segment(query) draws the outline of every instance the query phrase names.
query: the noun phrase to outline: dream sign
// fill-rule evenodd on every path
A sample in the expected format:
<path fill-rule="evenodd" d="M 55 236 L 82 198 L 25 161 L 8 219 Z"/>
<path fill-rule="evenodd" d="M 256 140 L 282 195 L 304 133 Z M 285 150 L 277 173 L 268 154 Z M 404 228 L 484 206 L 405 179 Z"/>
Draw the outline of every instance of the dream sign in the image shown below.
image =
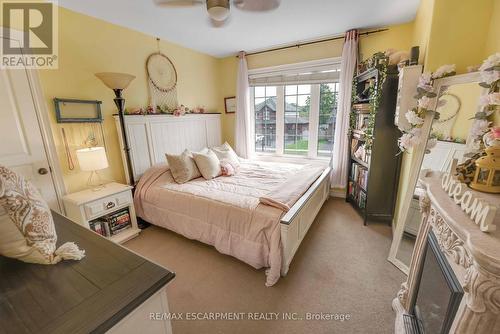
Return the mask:
<path fill-rule="evenodd" d="M 493 222 L 497 209 L 495 206 L 491 205 L 480 198 L 476 197 L 475 193 L 469 189 L 465 183 L 462 183 L 456 179 L 449 173 L 445 173 L 442 178 L 441 186 L 454 201 L 471 219 L 476 224 L 477 224 L 482 232 L 491 232 L 496 230 L 496 227 Z"/>

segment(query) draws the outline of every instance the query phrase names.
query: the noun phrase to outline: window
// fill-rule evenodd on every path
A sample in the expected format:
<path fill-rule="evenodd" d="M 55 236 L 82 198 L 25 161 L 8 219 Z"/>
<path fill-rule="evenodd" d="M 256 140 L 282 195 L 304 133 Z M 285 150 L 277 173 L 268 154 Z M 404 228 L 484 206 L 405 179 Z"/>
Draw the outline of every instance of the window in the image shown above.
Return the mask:
<path fill-rule="evenodd" d="M 255 117 L 255 151 L 289 155 L 315 157 L 330 157 L 333 146 L 339 87 L 338 81 L 330 83 L 286 85 L 280 86 L 253 86 L 253 101 Z"/>
<path fill-rule="evenodd" d="M 339 83 L 320 84 L 320 91 L 319 114 L 318 136 L 317 155 L 320 156 L 330 156 L 333 149 L 333 145 L 335 126 L 335 120 L 337 113 Z"/>
<path fill-rule="evenodd" d="M 311 158 L 330 158 L 333 147 L 339 88 L 340 59 L 328 59 L 303 63 L 278 66 L 249 71 L 250 93 L 254 114 L 255 151 L 259 153 L 268 153 L 280 156 L 299 156 Z"/>
<path fill-rule="evenodd" d="M 290 154 L 307 155 L 309 138 L 309 125 L 311 94 L 311 85 L 285 85 L 285 92 L 284 119 L 284 154 Z"/>
<path fill-rule="evenodd" d="M 276 86 L 262 86 L 254 88 L 254 100 L 255 122 L 255 150 L 258 152 L 276 152 L 276 107 L 277 101 Z"/>

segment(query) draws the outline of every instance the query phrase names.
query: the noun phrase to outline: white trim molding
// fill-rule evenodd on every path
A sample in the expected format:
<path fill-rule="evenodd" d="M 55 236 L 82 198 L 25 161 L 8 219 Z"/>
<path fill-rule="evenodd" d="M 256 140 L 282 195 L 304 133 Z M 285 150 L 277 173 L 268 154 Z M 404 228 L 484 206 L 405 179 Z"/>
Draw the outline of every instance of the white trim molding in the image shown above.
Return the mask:
<path fill-rule="evenodd" d="M 269 85 L 279 85 L 299 83 L 304 84 L 314 84 L 330 82 L 339 80 L 341 57 L 336 57 L 334 58 L 330 58 L 275 66 L 248 70 L 250 86 Z"/>
<path fill-rule="evenodd" d="M 331 188 L 330 191 L 330 197 L 341 198 L 346 198 L 346 189 L 342 188 Z"/>

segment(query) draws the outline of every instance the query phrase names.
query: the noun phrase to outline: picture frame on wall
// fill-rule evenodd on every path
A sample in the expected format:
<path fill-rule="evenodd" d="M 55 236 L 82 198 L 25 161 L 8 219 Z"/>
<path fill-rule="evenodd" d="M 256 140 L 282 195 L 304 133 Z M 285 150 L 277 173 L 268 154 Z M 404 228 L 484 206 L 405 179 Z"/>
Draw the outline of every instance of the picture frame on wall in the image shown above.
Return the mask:
<path fill-rule="evenodd" d="M 225 106 L 225 112 L 226 114 L 235 113 L 236 111 L 236 97 L 234 96 L 230 97 L 228 97 L 224 98 Z"/>

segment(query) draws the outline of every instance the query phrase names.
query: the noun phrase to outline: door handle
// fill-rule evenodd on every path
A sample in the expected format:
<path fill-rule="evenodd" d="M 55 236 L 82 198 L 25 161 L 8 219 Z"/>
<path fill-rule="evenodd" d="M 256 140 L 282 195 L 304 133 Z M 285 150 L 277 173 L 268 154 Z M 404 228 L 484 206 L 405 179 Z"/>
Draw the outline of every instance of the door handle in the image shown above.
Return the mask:
<path fill-rule="evenodd" d="M 44 175 L 48 174 L 48 170 L 45 168 L 40 168 L 39 167 L 38 172 L 40 175 Z"/>

